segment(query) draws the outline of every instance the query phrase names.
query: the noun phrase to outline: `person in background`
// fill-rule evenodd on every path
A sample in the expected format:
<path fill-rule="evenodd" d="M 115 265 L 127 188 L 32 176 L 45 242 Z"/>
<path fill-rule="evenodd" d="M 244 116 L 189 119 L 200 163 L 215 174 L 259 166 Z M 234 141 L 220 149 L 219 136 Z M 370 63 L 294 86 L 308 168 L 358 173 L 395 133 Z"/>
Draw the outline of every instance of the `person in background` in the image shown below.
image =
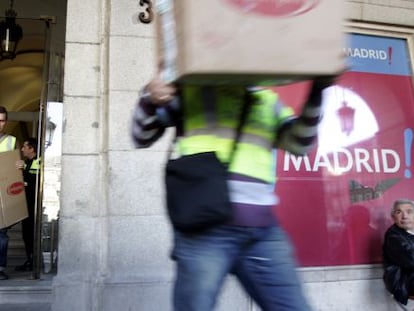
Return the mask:
<path fill-rule="evenodd" d="M 383 248 L 383 261 L 384 271 L 383 280 L 388 291 L 394 296 L 395 300 L 405 305 L 407 304 L 409 296 L 414 295 L 414 201 L 407 199 L 398 199 L 393 204 L 391 211 L 391 216 L 394 223 L 387 230 L 384 237 Z"/>
<path fill-rule="evenodd" d="M 16 167 L 23 170 L 23 176 L 25 183 L 25 189 L 28 212 L 28 217 L 22 220 L 22 235 L 25 246 L 26 260 L 23 264 L 15 267 L 15 271 L 33 271 L 33 258 L 34 236 L 35 214 L 35 208 L 37 196 L 37 178 L 40 171 L 40 157 L 37 156 L 37 148 L 38 144 L 36 138 L 28 138 L 23 144 L 21 151 L 24 159 L 17 162 Z"/>
<path fill-rule="evenodd" d="M 237 277 L 246 291 L 263 310 L 295 311 L 310 311 L 309 306 L 303 294 L 300 281 L 295 271 L 296 262 L 289 239 L 275 218 L 273 211 L 278 200 L 274 192 L 275 174 L 275 161 L 274 148 L 280 148 L 296 155 L 304 155 L 312 149 L 317 133 L 317 127 L 322 115 L 322 91 L 333 83 L 334 77 L 315 79 L 301 113 L 296 117 L 292 108 L 284 105 L 273 91 L 259 87 L 223 86 L 185 86 L 178 88 L 173 84 L 164 83 L 159 72 L 141 91 L 140 99 L 135 108 L 132 123 L 132 138 L 137 148 L 149 147 L 160 138 L 169 126 L 180 126 L 183 132 L 177 143 L 175 152 L 180 156 L 210 151 L 214 151 L 222 162 L 229 153 L 246 92 L 249 92 L 253 102 L 245 123 L 236 153 L 229 169 L 228 183 L 233 210 L 233 219 L 229 222 L 195 234 L 187 234 L 174 229 L 174 246 L 171 257 L 176 263 L 176 275 L 173 298 L 174 310 L 210 311 L 214 308 L 218 294 L 227 274 L 231 273 Z"/>
<path fill-rule="evenodd" d="M 5 129 L 7 122 L 8 118 L 8 114 L 7 110 L 4 106 L 0 106 L 0 152 L 5 152 L 13 150 L 18 148 L 18 143 L 16 137 L 5 133 Z M 7 232 L 9 228 L 2 228 L 0 231 L 0 280 L 7 280 L 8 276 L 5 271 L 7 264 L 7 258 L 8 246 L 9 238 Z"/>

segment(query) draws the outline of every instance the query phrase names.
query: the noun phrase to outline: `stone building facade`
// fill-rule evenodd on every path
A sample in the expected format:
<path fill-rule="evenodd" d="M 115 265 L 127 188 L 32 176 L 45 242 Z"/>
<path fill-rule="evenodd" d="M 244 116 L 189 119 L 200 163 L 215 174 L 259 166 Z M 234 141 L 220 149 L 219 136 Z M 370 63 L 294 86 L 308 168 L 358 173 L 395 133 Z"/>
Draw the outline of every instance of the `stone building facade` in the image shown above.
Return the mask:
<path fill-rule="evenodd" d="M 153 74 L 155 69 L 154 23 L 144 24 L 139 21 L 138 14 L 144 11 L 138 0 L 67 0 L 64 93 L 64 114 L 60 224 L 58 273 L 53 282 L 53 311 L 171 310 L 171 292 L 173 276 L 173 264 L 168 257 L 171 247 L 171 230 L 164 213 L 162 173 L 171 132 L 149 149 L 134 150 L 129 134 L 131 114 L 138 95 L 138 91 Z M 300 269 L 307 295 L 315 310 L 327 311 L 342 310 L 393 310 L 392 301 L 384 290 L 381 278 L 381 267 L 373 265 Z M 407 33 L 412 48 L 414 36 L 414 0 L 347 0 L 347 13 L 351 26 L 364 31 L 376 30 Z M 221 295 L 217 310 L 258 310 L 233 279 L 229 278 Z"/>

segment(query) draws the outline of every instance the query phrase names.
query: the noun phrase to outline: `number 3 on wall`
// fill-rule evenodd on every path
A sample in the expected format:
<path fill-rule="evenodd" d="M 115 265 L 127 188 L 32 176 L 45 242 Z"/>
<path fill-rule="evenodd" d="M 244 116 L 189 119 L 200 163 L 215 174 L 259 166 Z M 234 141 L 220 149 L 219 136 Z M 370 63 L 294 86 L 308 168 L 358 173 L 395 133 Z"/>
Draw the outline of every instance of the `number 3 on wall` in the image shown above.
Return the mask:
<path fill-rule="evenodd" d="M 140 0 L 140 6 L 145 6 L 145 13 L 143 12 L 139 13 L 139 20 L 143 23 L 147 24 L 152 22 L 154 15 L 152 5 L 152 1 L 150 0 Z"/>

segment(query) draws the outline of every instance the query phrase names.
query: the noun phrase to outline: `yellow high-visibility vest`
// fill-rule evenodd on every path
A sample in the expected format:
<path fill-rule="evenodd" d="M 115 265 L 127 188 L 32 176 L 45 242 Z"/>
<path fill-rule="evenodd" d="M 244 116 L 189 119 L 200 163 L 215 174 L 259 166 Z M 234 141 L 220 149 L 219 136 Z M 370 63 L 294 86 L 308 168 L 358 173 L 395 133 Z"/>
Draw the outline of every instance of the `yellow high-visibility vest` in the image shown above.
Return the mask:
<path fill-rule="evenodd" d="M 239 122 L 239 115 L 243 102 L 244 89 L 239 87 L 217 87 L 208 89 L 197 86 L 188 86 L 183 89 L 183 108 L 185 116 L 183 122 L 184 137 L 178 140 L 178 151 L 181 156 L 203 152 L 215 151 L 221 161 L 226 162 L 231 152 L 237 126 Z M 278 104 L 278 95 L 270 90 L 262 89 L 252 92 L 254 100 L 242 131 L 242 136 L 238 144 L 236 153 L 228 171 L 260 179 L 271 183 L 275 181 L 274 160 L 272 152 L 276 136 L 276 130 L 279 123 L 293 115 L 293 109 Z"/>
<path fill-rule="evenodd" d="M 41 162 L 40 158 L 36 158 L 38 159 L 34 159 L 31 164 L 28 170 L 28 173 L 33 174 L 38 174 L 38 173 L 40 170 L 40 160 Z"/>
<path fill-rule="evenodd" d="M 16 147 L 16 137 L 9 135 L 6 134 L 0 138 L 0 152 L 4 152 L 14 150 Z"/>

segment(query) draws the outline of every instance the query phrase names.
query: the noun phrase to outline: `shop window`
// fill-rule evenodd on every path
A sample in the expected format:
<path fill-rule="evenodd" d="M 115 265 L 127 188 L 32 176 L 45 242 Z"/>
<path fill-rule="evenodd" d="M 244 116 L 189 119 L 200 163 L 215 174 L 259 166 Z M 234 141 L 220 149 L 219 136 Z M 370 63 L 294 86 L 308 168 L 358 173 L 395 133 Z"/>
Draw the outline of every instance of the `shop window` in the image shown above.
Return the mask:
<path fill-rule="evenodd" d="M 390 29 L 372 26 L 350 25 L 347 44 L 344 50 L 347 60 L 348 70 L 339 77 L 335 85 L 324 91 L 324 116 L 319 128 L 319 139 L 316 147 L 307 157 L 297 157 L 281 151 L 277 153 L 277 182 L 275 190 L 281 200 L 275 211 L 294 242 L 300 266 L 328 266 L 381 263 L 382 236 L 391 223 L 390 210 L 393 201 L 398 198 L 413 198 L 414 178 L 413 138 L 414 120 L 413 57 L 412 30 Z M 299 111 L 310 83 L 302 82 L 294 85 L 275 88 L 282 100 Z"/>

